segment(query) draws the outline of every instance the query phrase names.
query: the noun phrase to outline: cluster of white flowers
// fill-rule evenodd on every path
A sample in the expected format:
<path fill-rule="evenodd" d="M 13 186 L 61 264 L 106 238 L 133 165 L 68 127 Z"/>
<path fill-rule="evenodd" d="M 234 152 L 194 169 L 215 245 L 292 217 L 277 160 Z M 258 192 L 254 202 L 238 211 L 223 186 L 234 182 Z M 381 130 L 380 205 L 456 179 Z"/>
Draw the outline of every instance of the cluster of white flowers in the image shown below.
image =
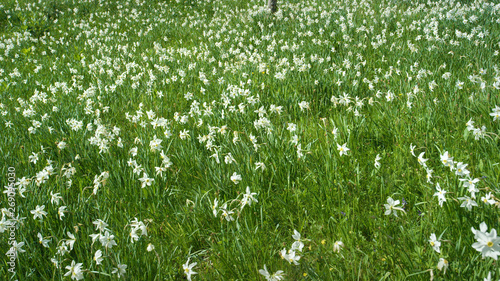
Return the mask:
<path fill-rule="evenodd" d="M 6 31 L 0 38 L 0 89 L 9 93 L 0 105 L 0 113 L 5 129 L 28 137 L 30 144 L 22 147 L 30 174 L 18 179 L 15 190 L 21 198 L 29 197 L 29 222 L 41 226 L 36 235 L 40 244 L 57 253 L 53 261 L 60 270 L 62 262 L 68 263 L 66 276 L 78 280 L 83 279 L 85 261 L 78 263 L 67 255 L 77 243 L 78 231 L 70 232 L 66 215 L 71 216 L 73 178 L 75 174 L 88 184 L 81 193 L 92 191 L 91 199 L 98 198 L 110 177 L 104 157 L 128 154 L 131 173 L 113 172 L 113 179 L 130 174 L 140 191 L 156 190 L 174 175 L 189 172 L 181 166 L 183 154 L 178 152 L 191 149 L 210 165 L 223 171 L 221 180 L 240 195 L 219 205 L 217 194 L 212 207 L 212 213 L 224 223 L 237 220 L 243 209 L 257 203 L 258 184 L 253 185 L 252 176 L 262 176 L 277 167 L 269 160 L 273 143 L 285 133 L 282 143 L 293 145 L 289 158 L 306 163 L 306 156 L 318 152 L 313 142 L 322 143 L 321 137 L 308 144 L 314 128 L 309 121 L 316 117 L 316 110 L 325 106 L 331 116 L 348 116 L 354 122 L 366 122 L 373 112 L 388 107 L 406 112 L 444 103 L 441 90 L 445 86 L 461 94 L 473 92 L 468 101 L 490 102 L 500 88 L 500 72 L 494 60 L 476 62 L 458 70 L 455 63 L 442 63 L 439 67 L 425 65 L 427 54 L 438 54 L 447 60 L 468 59 L 457 50 L 461 46 L 477 47 L 499 56 L 498 44 L 494 44 L 500 6 L 490 1 L 478 1 L 457 5 L 455 1 L 439 1 L 425 5 L 409 2 L 406 9 L 383 3 L 376 7 L 370 1 L 282 3 L 270 22 L 265 8 L 251 1 L 238 9 L 239 19 L 212 1 L 200 1 L 199 6 L 210 4 L 216 11 L 212 18 L 202 15 L 195 9 L 181 10 L 182 0 L 173 5 L 166 0 L 147 8 L 157 16 L 139 12 L 148 1 L 119 2 L 111 15 L 98 9 L 83 19 L 77 7 L 60 12 L 74 21 L 67 22 L 68 28 L 37 36 L 28 31 Z M 411 153 L 426 172 L 426 182 L 432 184 L 439 206 L 458 202 L 469 211 L 483 207 L 500 206 L 497 190 L 487 187 L 483 180 L 472 175 L 475 170 L 466 163 L 454 161 L 447 151 L 440 155 L 442 164 L 457 176 L 465 190 L 458 190 L 444 181 L 433 183 L 433 178 L 442 179 L 439 168 L 433 168 L 423 152 L 416 157 L 412 143 Z M 333 147 L 343 161 L 363 151 L 350 137 L 348 124 L 338 124 L 331 129 L 334 138 Z M 95 251 L 94 260 L 97 266 L 110 258 L 109 252 L 117 245 L 113 233 L 105 222 L 98 220 L 94 222 L 99 233 L 91 235 L 93 243 L 99 240 L 103 248 Z M 479 230 L 473 230 L 477 242 L 472 246 L 486 257 L 497 258 L 499 249 L 495 228 L 489 232 L 482 223 Z M 5 8 L 6 13 L 29 15 L 26 23 L 36 20 L 46 9 L 42 2 L 21 3 Z M 302 95 L 302 89 L 290 89 L 296 82 L 317 91 L 324 84 L 335 92 L 326 106 L 315 96 Z M 292 247 L 281 250 L 281 257 L 297 265 L 304 245 L 298 232 L 294 231 Z M 492 137 L 497 123 L 475 126 L 471 118 L 465 125 L 477 141 Z M 146 223 L 135 218 L 129 223 L 131 244 L 148 235 Z M 23 217 L 8 216 L 8 209 L 2 208 L 1 234 L 11 225 L 22 227 Z M 398 201 L 388 196 L 384 214 L 397 216 L 405 210 Z M 59 231 L 60 238 L 46 236 L 52 220 L 64 225 Z M 265 265 L 259 272 L 268 280 L 283 280 L 283 270 L 270 275 Z M 87 167 L 74 152 L 80 148 L 85 159 L 100 162 L 99 167 Z M 125 274 L 127 266 L 114 260 L 112 273 L 119 277 Z M 192 44 L 184 44 L 181 38 L 173 38 L 172 34 L 198 34 Z M 432 232 L 429 242 L 434 250 L 440 254 L 442 241 Z M 183 268 L 189 281 L 195 273 L 189 258 Z M 375 169 L 380 169 L 382 151 L 373 152 Z M 500 118 L 500 107 L 496 106 L 489 113 L 495 123 Z M 296 22 L 296 27 L 286 31 L 275 30 L 276 26 Z M 449 262 L 441 257 L 437 268 L 446 271 Z M 40 143 L 49 143 L 48 152 L 35 150 Z M 297 97 L 290 93 L 275 93 L 276 89 L 297 90 Z M 332 251 L 339 252 L 344 243 L 337 241 Z M 16 243 L 13 248 L 22 253 L 24 242 Z M 293 96 L 290 101 L 280 100 L 282 94 Z M 443 21 L 452 23 L 453 28 L 443 27 Z M 493 24 L 484 24 L 483 18 L 488 18 Z M 375 50 L 383 55 L 368 55 Z M 438 97 L 426 100 L 430 93 Z M 403 82 L 405 87 L 392 87 Z M 151 243 L 147 251 L 155 250 Z M 122 166 L 120 158 L 115 165 Z"/>
<path fill-rule="evenodd" d="M 140 221 L 139 222 L 137 218 L 134 218 L 130 224 L 131 228 L 130 236 L 131 238 L 131 242 L 134 243 L 134 242 L 139 240 L 139 235 L 143 236 L 147 236 L 147 226 L 143 223 L 145 222 Z M 139 233 L 140 231 L 140 235 Z"/>
<path fill-rule="evenodd" d="M 242 199 L 238 199 L 239 196 L 235 199 L 226 202 L 219 207 L 219 203 L 217 198 L 214 199 L 212 206 L 212 212 L 215 218 L 218 216 L 219 212 L 221 213 L 221 219 L 226 219 L 226 221 L 233 221 L 234 219 L 232 215 L 235 213 L 236 208 L 228 209 L 228 203 L 230 207 L 232 203 L 237 202 L 240 204 L 240 209 L 238 213 L 238 217 L 241 212 L 245 206 L 251 206 L 252 202 L 258 203 L 258 200 L 254 197 L 258 194 L 251 191 L 247 185 L 246 192 L 242 194 Z"/>
<path fill-rule="evenodd" d="M 301 238 L 301 234 L 296 230 L 294 228 L 294 233 L 291 237 L 295 240 L 291 247 L 287 252 L 286 247 L 280 251 L 280 255 L 282 259 L 286 260 L 289 264 L 299 265 L 299 261 L 301 257 L 299 256 L 297 252 L 302 252 L 304 246 L 303 242 L 310 241 L 309 239 Z M 273 274 L 270 274 L 267 269 L 266 265 L 264 265 L 264 269 L 260 269 L 259 272 L 262 275 L 268 280 L 280 280 L 284 279 L 284 271 L 279 270 Z"/>
<path fill-rule="evenodd" d="M 108 171 L 104 171 L 106 172 L 102 172 L 99 176 L 96 175 L 94 179 L 94 183 L 93 190 L 92 194 L 96 195 L 99 188 L 104 186 L 106 184 L 107 180 L 109 177 L 109 173 Z"/>
<path fill-rule="evenodd" d="M 472 131 L 474 136 L 474 139 L 477 140 L 485 138 L 485 136 L 487 136 L 486 126 L 484 126 L 484 125 L 479 128 L 476 128 L 474 125 L 474 121 L 470 120 L 466 123 L 467 131 Z"/>

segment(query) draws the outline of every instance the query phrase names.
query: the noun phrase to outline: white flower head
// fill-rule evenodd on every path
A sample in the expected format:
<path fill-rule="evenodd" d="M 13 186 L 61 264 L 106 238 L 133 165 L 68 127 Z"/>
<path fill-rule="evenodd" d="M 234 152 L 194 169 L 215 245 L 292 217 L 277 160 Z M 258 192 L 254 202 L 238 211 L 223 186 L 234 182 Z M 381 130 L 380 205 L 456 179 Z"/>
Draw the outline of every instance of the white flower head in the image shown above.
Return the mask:
<path fill-rule="evenodd" d="M 32 218 L 36 220 L 38 218 L 41 220 L 43 220 L 43 216 L 46 216 L 47 214 L 48 213 L 44 211 L 45 207 L 45 205 L 39 206 L 38 204 L 34 210 L 29 211 L 35 216 Z"/>
<path fill-rule="evenodd" d="M 280 253 L 283 259 L 287 260 L 290 264 L 292 263 L 295 265 L 299 265 L 298 260 L 300 260 L 301 257 L 297 255 L 296 254 L 295 250 L 291 249 L 287 252 L 285 248 L 280 252 Z"/>
<path fill-rule="evenodd" d="M 422 152 L 418 157 L 418 163 L 425 167 L 426 167 L 428 166 L 424 163 L 429 159 L 424 159 L 423 157 L 425 153 L 426 152 Z"/>
<path fill-rule="evenodd" d="M 241 175 L 240 175 L 235 172 L 234 172 L 230 179 L 231 179 L 231 180 L 234 184 L 238 184 L 242 179 Z"/>
<path fill-rule="evenodd" d="M 381 165 L 379 161 L 381 160 L 381 158 L 379 154 L 377 154 L 374 162 L 374 165 L 376 169 L 379 169 Z"/>
<path fill-rule="evenodd" d="M 500 254 L 500 237 L 498 237 L 495 229 L 492 229 L 491 232 L 487 232 L 487 225 L 483 222 L 480 226 L 480 230 L 471 229 L 475 236 L 476 242 L 471 246 L 479 252 L 481 252 L 483 258 L 486 257 L 490 257 L 496 260 Z"/>
<path fill-rule="evenodd" d="M 400 201 L 398 200 L 394 201 L 391 197 L 388 197 L 387 202 L 389 204 L 384 204 L 385 208 L 386 208 L 385 215 L 390 215 L 392 212 L 397 218 L 397 212 L 395 211 L 401 211 L 405 213 L 404 209 L 400 207 L 396 206 L 400 204 Z"/>
<path fill-rule="evenodd" d="M 126 273 L 126 271 L 127 265 L 125 264 L 119 264 L 116 266 L 118 267 L 113 269 L 112 274 L 117 274 L 118 279 L 119 278 Z"/>
<path fill-rule="evenodd" d="M 445 259 L 444 258 L 440 258 L 437 266 L 438 270 L 443 271 L 444 271 L 443 274 L 446 274 L 446 271 L 449 265 L 449 262 Z"/>
<path fill-rule="evenodd" d="M 74 259 L 71 264 L 71 265 L 64 267 L 69 271 L 63 276 L 71 276 L 71 279 L 80 280 L 84 278 L 83 276 L 83 272 L 81 268 L 83 264 L 81 263 L 75 263 Z"/>
<path fill-rule="evenodd" d="M 439 204 L 442 208 L 444 202 L 446 201 L 445 193 L 446 195 L 447 191 L 445 190 L 440 188 L 440 187 L 439 183 L 436 183 L 436 188 L 438 192 L 437 192 L 432 196 L 437 196 L 438 198 Z"/>
<path fill-rule="evenodd" d="M 336 241 L 333 246 L 333 252 L 335 252 L 339 253 L 341 249 L 342 248 L 344 247 L 344 243 L 341 241 Z"/>
<path fill-rule="evenodd" d="M 429 243 L 437 253 L 440 253 L 440 250 L 441 242 L 437 239 L 435 234 L 433 232 L 430 237 Z"/>
<path fill-rule="evenodd" d="M 197 263 L 189 263 L 190 258 L 189 257 L 185 264 L 183 264 L 183 270 L 186 275 L 187 279 L 188 280 L 190 281 L 191 280 L 191 276 L 196 274 L 198 273 L 193 271 L 193 267 L 197 265 Z"/>
<path fill-rule="evenodd" d="M 293 239 L 295 239 L 295 241 L 292 245 L 292 250 L 297 250 L 301 252 L 304 246 L 303 239 L 301 239 L 301 237 L 300 233 L 296 230 L 294 228 L 294 234 L 292 236 Z"/>
<path fill-rule="evenodd" d="M 337 149 L 339 152 L 340 156 L 345 155 L 347 155 L 347 153 L 350 149 L 346 147 L 347 143 L 344 143 L 342 146 L 338 144 L 337 145 Z"/>
<path fill-rule="evenodd" d="M 267 269 L 266 266 L 267 265 L 264 265 L 264 269 L 260 269 L 259 272 L 259 273 L 265 277 L 267 281 L 276 281 L 283 280 L 284 278 L 283 271 L 281 270 L 279 270 L 273 274 L 270 274 Z"/>
<path fill-rule="evenodd" d="M 246 189 L 246 193 L 244 195 L 243 193 L 243 198 L 241 201 L 241 208 L 242 210 L 246 205 L 251 206 L 252 202 L 258 203 L 258 201 L 254 196 L 258 194 L 256 193 L 251 192 L 249 187 L 247 185 Z"/>

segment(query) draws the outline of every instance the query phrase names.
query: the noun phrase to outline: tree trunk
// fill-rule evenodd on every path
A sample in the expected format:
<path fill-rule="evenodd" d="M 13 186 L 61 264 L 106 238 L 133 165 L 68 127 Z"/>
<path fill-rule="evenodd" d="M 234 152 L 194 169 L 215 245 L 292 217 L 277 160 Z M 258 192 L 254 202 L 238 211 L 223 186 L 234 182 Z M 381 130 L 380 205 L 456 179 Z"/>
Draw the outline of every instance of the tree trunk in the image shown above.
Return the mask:
<path fill-rule="evenodd" d="M 277 0 L 268 0 L 268 7 L 271 12 L 272 13 L 274 14 L 277 10 Z"/>

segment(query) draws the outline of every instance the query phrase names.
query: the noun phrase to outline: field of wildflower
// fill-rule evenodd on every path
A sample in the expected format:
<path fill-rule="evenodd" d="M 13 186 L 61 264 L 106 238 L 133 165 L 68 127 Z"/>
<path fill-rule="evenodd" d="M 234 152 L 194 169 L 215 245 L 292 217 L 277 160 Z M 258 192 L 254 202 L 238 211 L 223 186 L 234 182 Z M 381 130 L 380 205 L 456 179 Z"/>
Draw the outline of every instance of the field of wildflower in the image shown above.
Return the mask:
<path fill-rule="evenodd" d="M 0 3 L 0 123 L 1 215 L 0 226 L 1 280 L 500 280 L 500 227 L 500 3 L 488 0 L 323 0 L 278 0 L 278 12 L 270 13 L 264 0 L 59 0 L 55 1 L 7 0 Z"/>

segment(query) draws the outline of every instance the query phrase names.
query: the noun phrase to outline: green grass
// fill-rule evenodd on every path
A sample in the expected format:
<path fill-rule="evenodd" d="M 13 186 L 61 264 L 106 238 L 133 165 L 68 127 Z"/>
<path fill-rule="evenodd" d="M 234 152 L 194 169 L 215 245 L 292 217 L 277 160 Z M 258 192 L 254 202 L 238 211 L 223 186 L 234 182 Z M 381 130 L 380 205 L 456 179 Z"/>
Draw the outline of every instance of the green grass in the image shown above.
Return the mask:
<path fill-rule="evenodd" d="M 9 235 L 22 244 L 12 275 L 7 255 L 2 259 L 1 280 L 71 280 L 67 269 L 74 260 L 86 280 L 186 280 L 183 264 L 195 262 L 193 280 L 266 280 L 259 272 L 265 265 L 271 274 L 282 269 L 285 280 L 428 280 L 481 280 L 491 273 L 492 281 L 500 278 L 497 259 L 484 256 L 471 246 L 477 241 L 471 229 L 486 223 L 489 234 L 499 229 L 500 122 L 490 115 L 500 103 L 499 39 L 499 4 L 477 1 L 360 1 L 278 1 L 279 12 L 271 16 L 262 0 L 238 1 L 54 1 L 42 4 L 31 0 L 8 1 L 0 5 L 0 122 L 1 185 L 9 186 L 9 176 L 15 176 L 16 196 L 2 195 L 0 209 L 16 199 L 14 217 L 22 218 L 13 233 L 0 224 L 0 253 L 10 250 Z M 298 266 L 281 258 L 281 251 L 292 248 L 294 229 L 300 233 L 304 248 L 294 252 L 300 257 Z M 473 196 L 460 179 L 478 179 L 472 210 L 461 206 L 464 196 Z M 461 161 L 471 174 L 460 176 L 440 161 L 446 150 L 456 166 Z M 93 242 L 90 234 L 114 235 L 115 246 L 108 248 L 98 239 Z M 400 201 L 398 216 L 385 214 L 388 197 Z M 242 207 L 247 185 L 258 201 Z M 441 243 L 440 252 L 435 251 L 428 241 L 433 232 Z M 442 207 L 436 195 L 438 185 L 447 192 Z M 43 205 L 46 214 L 36 220 L 32 211 Z M 7 209 L 3 209 L 2 225 L 12 220 Z M 107 229 L 99 232 L 93 222 L 105 221 Z M 101 249 L 103 261 L 98 266 L 93 255 Z M 485 132 L 466 129 L 470 120 Z M 338 144 L 350 148 L 346 155 L 339 155 Z M 39 242 L 38 233 L 50 241 L 46 248 Z M 422 151 L 426 160 L 427 169 L 417 160 Z M 150 148 L 154 139 L 161 140 L 159 150 Z M 234 219 L 225 220 L 223 204 Z M 57 214 L 61 206 L 67 206 L 63 218 Z M 139 230 L 138 220 L 146 226 L 147 234 Z M 338 252 L 334 244 L 340 240 L 344 244 Z M 216 217 L 213 213 L 214 199 L 218 201 Z M 77 238 L 71 249 L 69 235 Z M 126 265 L 125 273 L 119 273 L 118 266 Z M 491 192 L 490 203 L 481 201 Z M 81 122 L 81 128 L 74 128 L 73 121 Z M 242 176 L 237 185 L 232 175 Z M 446 270 L 438 264 L 446 259 Z M 426 169 L 433 171 L 429 182 Z M 23 192 L 20 182 L 27 179 Z M 381 166 L 374 166 L 377 155 Z M 341 99 L 348 95 L 348 105 Z"/>

